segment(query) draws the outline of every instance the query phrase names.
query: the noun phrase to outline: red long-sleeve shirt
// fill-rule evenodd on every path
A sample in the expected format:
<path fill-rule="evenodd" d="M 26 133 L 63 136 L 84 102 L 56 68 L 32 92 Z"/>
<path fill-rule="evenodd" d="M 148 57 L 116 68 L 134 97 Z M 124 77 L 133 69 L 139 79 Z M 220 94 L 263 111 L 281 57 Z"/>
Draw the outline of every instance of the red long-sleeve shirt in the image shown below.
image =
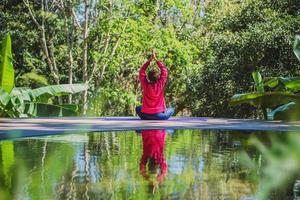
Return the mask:
<path fill-rule="evenodd" d="M 143 97 L 142 98 L 142 109 L 141 111 L 146 114 L 154 114 L 162 112 L 165 112 L 166 108 L 164 94 L 164 87 L 168 76 L 168 72 L 166 67 L 162 62 L 158 61 L 156 61 L 157 64 L 161 71 L 159 80 L 156 83 L 152 84 L 146 79 L 146 70 L 150 63 L 151 62 L 147 61 L 143 65 L 140 70 L 139 75 L 139 79 L 141 83 Z"/>

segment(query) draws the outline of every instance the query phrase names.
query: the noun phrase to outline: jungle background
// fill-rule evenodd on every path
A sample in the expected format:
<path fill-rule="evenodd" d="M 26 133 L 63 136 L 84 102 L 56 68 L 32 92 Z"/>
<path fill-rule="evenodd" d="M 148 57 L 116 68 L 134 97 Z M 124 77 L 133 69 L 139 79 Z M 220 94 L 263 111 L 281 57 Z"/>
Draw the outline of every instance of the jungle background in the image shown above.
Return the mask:
<path fill-rule="evenodd" d="M 228 105 L 230 97 L 235 94 L 254 89 L 251 73 L 258 70 L 264 77 L 287 76 L 299 76 L 300 65 L 293 52 L 293 42 L 296 34 L 300 34 L 300 1 L 295 0 L 185 0 L 80 0 L 0 0 L 0 39 L 9 31 L 11 35 L 13 51 L 13 62 L 16 73 L 16 86 L 34 88 L 53 84 L 76 83 L 85 83 L 89 85 L 89 90 L 62 98 L 63 102 L 82 105 L 83 114 L 95 116 L 104 115 L 135 115 L 135 106 L 140 105 L 141 93 L 137 77 L 139 68 L 145 60 L 148 53 L 153 49 L 157 52 L 157 56 L 169 68 L 169 76 L 165 92 L 167 105 L 175 107 L 177 115 L 248 118 L 257 118 L 263 116 L 260 111 L 249 105 L 243 105 L 232 107 Z"/>

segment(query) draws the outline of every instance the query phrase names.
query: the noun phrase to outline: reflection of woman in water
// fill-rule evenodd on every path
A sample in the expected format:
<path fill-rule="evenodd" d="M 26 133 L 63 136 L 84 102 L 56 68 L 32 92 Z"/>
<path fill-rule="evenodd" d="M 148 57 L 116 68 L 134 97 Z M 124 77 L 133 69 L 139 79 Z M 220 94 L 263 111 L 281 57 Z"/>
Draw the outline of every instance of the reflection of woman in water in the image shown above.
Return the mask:
<path fill-rule="evenodd" d="M 164 177 L 167 175 L 168 167 L 163 154 L 166 135 L 166 130 L 143 130 L 142 132 L 143 150 L 143 154 L 140 161 L 140 172 L 143 177 L 147 180 L 148 180 L 151 188 L 152 192 L 154 192 L 159 183 L 163 181 Z M 155 180 L 150 180 L 150 179 L 151 174 L 155 176 Z M 161 172 L 157 172 L 159 167 Z"/>

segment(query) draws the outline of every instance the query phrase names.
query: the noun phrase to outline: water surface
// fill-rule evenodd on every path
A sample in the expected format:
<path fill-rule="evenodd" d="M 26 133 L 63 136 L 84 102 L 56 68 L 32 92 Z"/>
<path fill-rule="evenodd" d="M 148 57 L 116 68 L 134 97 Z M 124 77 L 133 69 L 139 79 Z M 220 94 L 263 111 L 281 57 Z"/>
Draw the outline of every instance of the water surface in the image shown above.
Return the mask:
<path fill-rule="evenodd" d="M 25 138 L 12 141 L 8 140 L 0 141 L 0 189 L 1 199 L 146 199 L 150 198 L 159 199 L 240 199 L 248 200 L 254 199 L 259 187 L 260 179 L 259 169 L 250 167 L 242 162 L 241 153 L 248 155 L 250 159 L 261 167 L 262 155 L 257 149 L 249 144 L 249 139 L 262 133 L 210 131 L 192 130 L 152 130 L 150 131 L 102 132 L 48 136 L 33 138 Z M 271 199 L 281 199 L 280 195 L 276 194 Z M 264 137 L 271 133 L 264 133 Z"/>

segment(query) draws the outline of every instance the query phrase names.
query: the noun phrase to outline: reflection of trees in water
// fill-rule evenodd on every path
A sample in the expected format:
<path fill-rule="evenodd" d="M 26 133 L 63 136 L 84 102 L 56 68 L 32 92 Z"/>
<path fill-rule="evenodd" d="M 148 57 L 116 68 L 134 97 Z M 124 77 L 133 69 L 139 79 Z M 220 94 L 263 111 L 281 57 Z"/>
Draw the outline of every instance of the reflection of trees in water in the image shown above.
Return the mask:
<path fill-rule="evenodd" d="M 13 142 L 13 152 L 14 160 L 13 173 L 8 173 L 3 168 L 3 151 L 5 155 L 10 151 L 4 149 L 1 141 L 0 189 L 11 197 L 15 195 L 11 191 L 18 191 L 17 196 L 28 194 L 31 198 L 45 196 L 60 199 L 72 199 L 117 198 L 122 199 L 131 197 L 137 199 L 158 196 L 162 198 L 205 199 L 238 199 L 245 197 L 253 196 L 259 183 L 269 182 L 274 183 L 277 179 L 270 179 L 271 175 L 276 178 L 290 175 L 286 186 L 279 190 L 274 188 L 273 196 L 282 197 L 286 196 L 287 190 L 292 191 L 295 180 L 292 179 L 296 176 L 287 172 L 300 169 L 297 164 L 289 171 L 283 168 L 292 159 L 299 160 L 299 136 L 292 134 L 279 135 L 262 133 L 248 134 L 234 132 L 187 130 L 181 130 L 167 135 L 165 143 L 164 154 L 169 167 L 168 174 L 153 194 L 148 189 L 148 184 L 139 173 L 139 163 L 142 153 L 142 135 L 133 132 L 91 133 L 82 136 L 78 142 L 66 141 L 61 141 L 62 136 L 51 137 L 47 140 L 41 139 L 31 139 Z M 239 155 L 243 151 L 248 153 L 250 159 L 254 160 L 256 164 L 252 166 L 244 166 Z M 10 189 L 5 182 L 5 176 L 12 180 Z M 264 175 L 268 171 L 273 173 Z M 253 145 L 248 145 L 251 140 Z"/>
<path fill-rule="evenodd" d="M 56 199 L 81 198 L 92 198 L 99 195 L 105 198 L 113 197 L 118 195 L 125 196 L 132 196 L 148 195 L 148 191 L 144 182 L 138 173 L 138 162 L 142 153 L 141 148 L 141 138 L 139 134 L 125 133 L 101 133 L 99 134 L 88 134 L 88 141 L 79 143 L 73 146 L 67 143 L 62 143 L 40 140 L 32 140 L 16 146 L 22 150 L 17 153 L 18 157 L 21 152 L 28 152 L 27 156 L 20 157 L 27 163 L 24 166 L 28 172 L 28 177 L 26 185 L 27 191 L 36 191 L 33 193 L 29 192 L 31 196 L 52 196 L 52 186 L 56 184 Z M 223 149 L 230 148 L 228 136 L 224 136 L 221 134 L 214 135 L 208 132 L 201 134 L 197 131 L 180 131 L 168 137 L 165 152 L 167 158 L 172 166 L 174 158 L 178 158 L 179 168 L 179 173 L 173 170 L 169 177 L 164 181 L 157 192 L 163 197 L 185 197 L 189 198 L 203 196 L 203 194 L 209 195 L 213 192 L 219 192 L 212 189 L 211 184 L 216 188 L 221 188 L 220 184 L 224 178 L 224 169 L 220 168 L 220 163 L 230 161 L 221 161 L 231 155 L 229 154 L 222 154 Z M 54 178 L 52 182 L 48 180 L 51 173 Z M 47 184 L 42 188 L 40 187 L 42 182 Z M 215 155 L 219 150 L 220 156 Z M 31 152 L 33 156 L 28 156 Z M 226 168 L 226 164 L 221 166 Z M 128 187 L 133 188 L 128 191 Z"/>
<path fill-rule="evenodd" d="M 243 146 L 243 141 L 247 139 L 247 136 L 238 132 L 234 133 L 233 131 L 229 133 L 221 131 L 209 132 L 211 131 L 202 132 L 202 140 L 203 156 L 205 164 L 203 175 L 203 180 L 200 190 L 207 194 L 208 199 L 222 199 L 226 198 L 233 199 L 239 199 L 243 197 L 247 197 L 252 196 L 255 192 L 255 185 L 250 181 L 245 178 L 245 169 L 241 167 L 238 157 L 238 153 Z"/>
<path fill-rule="evenodd" d="M 52 142 L 48 142 L 47 139 L 39 140 L 24 139 L 23 141 L 0 141 L 1 151 L 0 178 L 0 183 L 3 183 L 2 173 L 12 181 L 10 186 L 6 184 L 4 185 L 0 185 L 1 199 L 21 199 L 27 196 L 33 199 L 40 199 L 41 197 L 54 198 L 54 194 L 53 187 L 58 183 L 64 172 L 69 170 L 71 166 L 73 150 L 72 146 L 58 146 Z M 7 155 L 11 149 L 14 161 L 9 167 L 9 170 L 13 173 L 8 173 L 3 170 L 3 159 L 8 159 Z M 12 144 L 10 150 L 2 148 L 4 143 L 8 142 Z M 57 155 L 57 152 L 64 152 L 65 158 L 63 159 Z"/>

